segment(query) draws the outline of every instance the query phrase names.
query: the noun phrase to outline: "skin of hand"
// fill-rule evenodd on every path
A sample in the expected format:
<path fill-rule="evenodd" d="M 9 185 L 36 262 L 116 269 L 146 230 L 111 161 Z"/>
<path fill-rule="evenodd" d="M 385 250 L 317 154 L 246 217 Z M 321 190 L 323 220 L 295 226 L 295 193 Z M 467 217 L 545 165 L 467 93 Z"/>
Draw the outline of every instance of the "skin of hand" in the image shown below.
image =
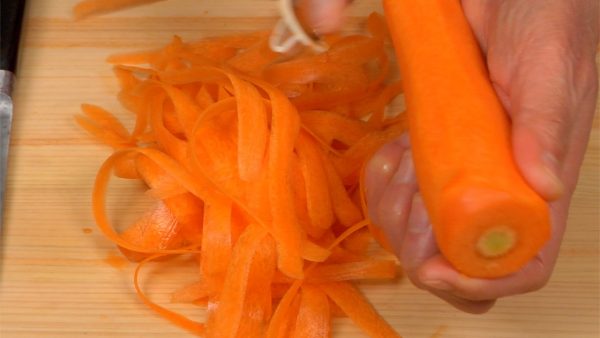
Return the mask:
<path fill-rule="evenodd" d="M 319 35 L 331 33 L 335 32 L 342 26 L 344 18 L 344 10 L 346 7 L 352 0 L 297 0 L 296 5 L 296 14 L 312 29 L 312 33 Z"/>
<path fill-rule="evenodd" d="M 516 162 L 524 176 L 534 189 L 549 201 L 553 228 L 552 239 L 539 255 L 517 274 L 496 280 L 473 279 L 460 274 L 439 254 L 422 200 L 419 195 L 411 157 L 409 140 L 406 135 L 384 146 L 368 164 L 366 176 L 370 216 L 375 223 L 384 229 L 408 276 L 414 284 L 433 293 L 463 311 L 474 313 L 483 313 L 490 309 L 497 298 L 538 290 L 546 284 L 553 270 L 566 224 L 570 201 L 575 187 L 588 140 L 596 102 L 597 80 L 595 57 L 599 29 L 598 2 L 593 0 L 546 1 L 542 0 L 462 0 L 463 9 L 486 56 L 492 82 L 513 123 L 513 150 Z M 339 28 L 347 0 L 303 0 L 311 10 L 307 11 L 309 23 L 320 33 L 332 32 Z"/>
<path fill-rule="evenodd" d="M 597 98 L 598 82 L 595 58 L 598 42 L 600 8 L 597 0 L 462 0 L 463 9 L 486 57 L 492 83 L 512 122 L 512 141 L 514 158 L 524 178 L 549 203 L 553 230 L 552 239 L 534 259 L 520 271 L 510 276 L 497 279 L 484 279 L 470 278 L 459 273 L 446 261 L 437 248 L 427 213 L 419 194 L 412 161 L 409 138 L 405 135 L 381 148 L 367 165 L 366 174 L 367 198 L 371 220 L 385 231 L 410 280 L 417 286 L 434 294 L 461 310 L 472 313 L 483 313 L 489 310 L 498 298 L 539 290 L 548 282 L 555 264 L 566 225 L 570 201 L 576 185 L 589 137 Z"/>

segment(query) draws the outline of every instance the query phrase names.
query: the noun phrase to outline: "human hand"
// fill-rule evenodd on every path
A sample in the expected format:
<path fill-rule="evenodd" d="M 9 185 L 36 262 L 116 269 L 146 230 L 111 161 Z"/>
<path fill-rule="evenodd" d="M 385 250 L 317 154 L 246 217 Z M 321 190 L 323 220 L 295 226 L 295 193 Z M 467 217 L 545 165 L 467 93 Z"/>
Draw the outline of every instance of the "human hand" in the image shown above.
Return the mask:
<path fill-rule="evenodd" d="M 552 239 L 538 255 L 519 272 L 507 277 L 493 280 L 469 278 L 456 271 L 439 252 L 427 217 L 427 213 L 419 196 L 411 157 L 409 139 L 405 136 L 383 147 L 369 163 L 366 174 L 367 198 L 372 221 L 383 229 L 410 279 L 419 287 L 427 290 L 465 312 L 480 313 L 489 310 L 498 298 L 537 290 L 546 284 L 553 270 L 566 224 L 570 200 L 576 184 L 589 136 L 598 88 L 595 55 L 598 38 L 598 2 L 594 0 L 560 1 L 528 0 L 462 0 L 463 8 L 486 56 L 491 79 L 498 95 L 511 118 L 513 151 L 518 166 L 526 180 L 542 196 L 549 201 L 553 230 Z"/>
<path fill-rule="evenodd" d="M 345 8 L 353 0 L 297 0 L 297 14 L 301 20 L 311 31 L 311 33 L 315 33 L 319 35 L 336 32 L 342 25 L 344 17 L 343 13 Z"/>

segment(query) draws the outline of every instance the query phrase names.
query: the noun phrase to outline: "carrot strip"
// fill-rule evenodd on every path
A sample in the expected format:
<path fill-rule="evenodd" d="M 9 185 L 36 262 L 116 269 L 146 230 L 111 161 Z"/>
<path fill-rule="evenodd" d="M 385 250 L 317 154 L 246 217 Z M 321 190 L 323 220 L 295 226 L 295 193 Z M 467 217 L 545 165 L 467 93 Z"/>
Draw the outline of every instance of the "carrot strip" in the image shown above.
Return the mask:
<path fill-rule="evenodd" d="M 129 133 L 126 129 L 116 117 L 107 111 L 97 106 L 87 104 L 83 104 L 81 108 L 85 116 L 77 115 L 75 117 L 76 122 L 89 133 L 97 138 L 101 142 L 110 146 L 116 149 L 120 149 L 133 146 L 135 144 L 130 141 Z"/>
<path fill-rule="evenodd" d="M 317 228 L 323 230 L 327 229 L 332 225 L 334 218 L 332 207 L 332 203 L 328 188 L 327 174 L 323 167 L 323 155 L 317 144 L 305 133 L 300 132 L 296 145 L 296 150 L 298 154 L 303 178 L 306 197 L 306 205 L 310 222 Z"/>
<path fill-rule="evenodd" d="M 134 285 L 137 295 L 144 304 L 161 316 L 178 326 L 198 335 L 205 335 L 206 328 L 204 324 L 191 320 L 180 314 L 172 311 L 155 303 L 148 298 L 142 290 L 139 284 L 139 274 L 141 269 L 146 263 L 163 256 L 163 254 L 156 254 L 149 257 L 139 263 L 134 272 Z"/>
<path fill-rule="evenodd" d="M 242 52 L 232 57 L 227 61 L 227 65 L 238 71 L 248 74 L 256 75 L 261 73 L 264 68 L 275 60 L 279 55 L 270 49 L 266 39 L 257 41 L 254 45 L 248 47 Z"/>
<path fill-rule="evenodd" d="M 214 318 L 213 324 L 207 333 L 207 337 L 215 337 L 224 338 L 235 337 L 241 322 L 247 292 L 248 280 L 253 260 L 261 242 L 268 235 L 260 227 L 250 224 L 238 240 L 234 247 L 231 258 L 231 264 L 228 265 L 227 274 L 217 301 L 216 308 L 213 314 Z"/>
<path fill-rule="evenodd" d="M 301 257 L 301 247 L 305 236 L 295 217 L 294 205 L 290 183 L 287 174 L 290 167 L 292 150 L 294 149 L 294 143 L 300 129 L 300 120 L 296 109 L 282 93 L 264 82 L 257 82 L 259 86 L 268 93 L 272 105 L 271 129 L 267 170 L 269 176 L 268 189 L 271 207 L 272 222 L 277 225 L 271 230 L 277 242 L 278 258 L 278 266 L 281 271 L 296 278 L 302 278 L 303 274 L 302 268 L 303 264 Z"/>
<path fill-rule="evenodd" d="M 300 303 L 300 299 L 298 296 L 298 292 L 300 288 L 301 284 L 299 280 L 296 280 L 289 288 L 281 299 L 269 323 L 266 334 L 266 338 L 285 338 L 290 337 L 290 332 L 296 324 L 289 320 L 292 318 L 296 318 L 299 310 Z"/>
<path fill-rule="evenodd" d="M 254 179 L 258 176 L 263 165 L 268 139 L 268 130 L 267 111 L 258 89 L 249 83 L 244 81 L 233 75 L 228 75 L 234 89 L 237 100 L 238 136 L 238 157 L 239 175 L 242 180 L 248 181 Z"/>
<path fill-rule="evenodd" d="M 205 281 L 201 280 L 200 281 L 187 285 L 175 291 L 171 296 L 171 302 L 176 303 L 189 303 L 199 301 L 199 300 L 208 298 L 210 294 L 209 288 Z"/>
<path fill-rule="evenodd" d="M 432 222 L 438 246 L 445 257 L 460 271 L 468 276 L 490 278 L 505 276 L 518 271 L 535 256 L 550 238 L 551 232 L 548 204 L 527 183 L 520 173 L 512 154 L 510 121 L 491 83 L 479 45 L 462 10 L 460 1 L 437 0 L 422 2 L 399 0 L 385 0 L 384 4 L 391 35 L 397 52 L 398 63 L 403 74 L 410 127 L 411 144 L 419 187 Z"/>
<path fill-rule="evenodd" d="M 135 223 L 120 234 L 120 237 L 132 245 L 144 248 L 146 252 L 153 252 L 159 250 L 175 249 L 182 246 L 183 239 L 180 232 L 180 228 L 179 224 L 169 209 L 163 202 L 159 202 L 155 208 L 147 214 L 143 216 Z M 122 253 L 131 261 L 140 261 L 148 256 L 148 254 L 140 253 L 133 251 L 123 247 L 119 247 Z"/>
<path fill-rule="evenodd" d="M 367 29 L 371 35 L 382 40 L 389 37 L 389 32 L 386 23 L 385 18 L 381 14 L 374 12 L 369 15 L 367 19 Z"/>
<path fill-rule="evenodd" d="M 367 249 L 375 234 L 368 231 L 361 173 L 365 162 L 376 147 L 405 129 L 402 118 L 381 115 L 386 105 L 400 90 L 399 82 L 389 85 L 384 81 L 389 73 L 389 61 L 383 46 L 388 36 L 380 16 L 372 15 L 367 23 L 370 36 L 327 36 L 332 49 L 320 55 L 308 50 L 285 58 L 266 49 L 269 31 L 184 42 L 178 35 L 161 49 L 120 54 L 109 57 L 119 84 L 118 100 L 136 119 L 131 132 L 112 114 L 96 106 L 83 106 L 83 115 L 75 118 L 91 135 L 116 149 L 98 171 L 92 196 L 92 209 L 99 229 L 129 257 L 140 262 L 133 277 L 136 291 L 143 302 L 159 315 L 197 334 L 213 337 L 318 337 L 331 335 L 331 318 L 347 310 L 330 300 L 323 287 L 335 282 L 369 279 L 383 280 L 395 278 L 396 262 L 373 259 Z M 140 289 L 138 272 L 146 262 L 191 253 L 199 266 L 201 279 L 174 292 L 171 301 L 193 303 L 208 307 L 206 324 L 192 321 L 151 301 Z M 113 175 L 140 180 L 148 186 L 147 195 L 157 200 L 157 205 L 121 234 L 116 231 L 107 217 L 106 203 L 108 184 Z M 115 10 L 128 1 L 106 1 L 106 10 Z M 359 302 L 359 313 L 367 308 Z"/>
<path fill-rule="evenodd" d="M 397 124 L 383 130 L 377 130 L 366 135 L 348 149 L 339 157 L 333 158 L 333 162 L 337 171 L 341 177 L 342 181 L 346 184 L 353 182 L 357 182 L 360 175 L 360 169 L 373 154 L 384 144 L 401 135 L 406 129 L 402 124 Z"/>
<path fill-rule="evenodd" d="M 73 13 L 76 19 L 82 19 L 91 16 L 110 12 L 130 7 L 138 6 L 154 2 L 163 1 L 161 0 L 85 0 L 78 3 L 73 9 Z"/>
<path fill-rule="evenodd" d="M 266 236 L 261 243 L 256 252 L 252 264 L 248 278 L 248 283 L 246 297 L 244 304 L 242 319 L 236 336 L 240 338 L 253 337 L 259 338 L 263 337 L 269 320 L 272 314 L 272 300 L 271 289 L 265 286 L 270 285 L 276 270 L 276 255 L 274 239 L 270 236 Z"/>
<path fill-rule="evenodd" d="M 304 111 L 300 114 L 303 125 L 325 143 L 329 145 L 335 140 L 340 142 L 349 147 L 353 145 L 374 130 L 366 122 L 328 111 Z"/>
<path fill-rule="evenodd" d="M 196 103 L 197 103 L 199 107 L 203 110 L 215 103 L 215 101 L 210 94 L 205 84 L 200 89 L 195 96 Z"/>
<path fill-rule="evenodd" d="M 232 246 L 231 224 L 232 210 L 232 205 L 230 201 L 221 199 L 213 201 L 209 204 L 205 204 L 204 219 L 204 223 L 202 229 L 202 250 L 200 264 L 203 279 L 210 290 L 217 290 L 223 284 L 231 256 Z"/>
<path fill-rule="evenodd" d="M 191 138 L 193 128 L 196 123 L 196 119 L 201 115 L 201 110 L 192 98 L 185 94 L 178 88 L 171 86 L 164 85 L 163 88 L 172 102 L 175 108 L 177 119 L 180 124 L 183 128 L 187 139 Z"/>
<path fill-rule="evenodd" d="M 397 268 L 396 262 L 389 260 L 362 260 L 364 261 L 335 264 L 324 264 L 315 266 L 307 277 L 307 280 L 313 283 L 367 279 L 379 280 L 396 278 Z"/>
<path fill-rule="evenodd" d="M 350 198 L 339 175 L 333 166 L 329 161 L 323 161 L 327 176 L 329 189 L 332 200 L 333 210 L 336 217 L 341 224 L 348 227 L 358 222 L 363 218 L 359 208 L 356 206 Z"/>
<path fill-rule="evenodd" d="M 296 338 L 314 338 L 329 337 L 331 329 L 331 320 L 329 306 L 329 301 L 326 294 L 320 288 L 310 285 L 303 285 L 302 289 L 298 314 L 294 332 L 291 337 Z"/>
<path fill-rule="evenodd" d="M 375 310 L 359 291 L 346 282 L 338 282 L 334 283 L 329 283 L 319 284 L 319 286 L 344 312 L 354 322 L 367 334 L 371 337 L 375 338 L 379 337 L 383 338 L 400 337 L 394 330 Z"/>

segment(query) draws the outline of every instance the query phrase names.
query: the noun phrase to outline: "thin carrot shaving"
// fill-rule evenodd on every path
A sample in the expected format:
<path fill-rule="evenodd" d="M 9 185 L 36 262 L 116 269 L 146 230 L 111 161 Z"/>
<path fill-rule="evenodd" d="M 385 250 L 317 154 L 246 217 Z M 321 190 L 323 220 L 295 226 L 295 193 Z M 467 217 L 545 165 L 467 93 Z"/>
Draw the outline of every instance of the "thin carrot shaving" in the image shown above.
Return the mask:
<path fill-rule="evenodd" d="M 294 331 L 292 338 L 312 338 L 329 337 L 331 329 L 331 320 L 329 306 L 329 301 L 327 295 L 317 287 L 310 285 L 305 285 L 302 287 L 299 310 Z"/>
<path fill-rule="evenodd" d="M 176 303 L 190 303 L 209 298 L 210 292 L 208 286 L 204 281 L 199 281 L 187 285 L 173 292 L 171 296 L 171 302 Z"/>
<path fill-rule="evenodd" d="M 131 260 L 139 262 L 134 277 L 135 290 L 144 304 L 171 322 L 197 334 L 209 337 L 326 337 L 332 334 L 331 319 L 343 312 L 368 334 L 383 337 L 397 336 L 351 283 L 356 280 L 392 280 L 397 277 L 397 261 L 371 257 L 368 248 L 381 235 L 368 221 L 361 175 L 365 164 L 376 149 L 405 130 L 404 118 L 382 114 L 387 104 L 402 91 L 398 82 L 388 83 L 389 63 L 384 47 L 387 31 L 381 17 L 374 14 L 367 19 L 369 35 L 327 36 L 332 48 L 320 54 L 307 50 L 293 57 L 284 57 L 267 49 L 268 31 L 187 42 L 176 36 L 162 49 L 133 52 L 108 57 L 119 83 L 118 101 L 136 118 L 132 129 L 125 128 L 116 115 L 94 105 L 83 105 L 76 122 L 96 139 L 114 150 L 98 171 L 92 195 L 92 209 L 98 228 Z M 174 291 L 171 301 L 194 303 L 207 306 L 206 323 L 196 322 L 153 302 L 140 288 L 139 272 L 148 262 L 184 254 L 195 255 L 199 270 L 197 281 Z M 156 200 L 154 208 L 142 215 L 125 230 L 117 231 L 107 213 L 107 193 L 112 176 L 142 181 L 148 188 L 145 193 Z M 83 1 L 76 9 L 79 17 L 151 1 Z"/>
<path fill-rule="evenodd" d="M 345 314 L 367 333 L 370 337 L 377 338 L 382 338 L 401 337 L 394 330 L 376 311 L 373 307 L 356 288 L 346 282 L 337 282 L 335 283 L 324 283 L 319 286 L 342 310 Z"/>
<path fill-rule="evenodd" d="M 395 261 L 389 260 L 378 260 L 370 259 L 362 261 L 347 263 L 323 264 L 315 267 L 311 272 L 310 276 L 307 276 L 307 280 L 314 283 L 349 280 L 370 279 L 392 279 L 396 277 L 397 266 Z"/>
<path fill-rule="evenodd" d="M 134 278 L 134 286 L 137 294 L 141 301 L 152 310 L 174 324 L 198 335 L 204 335 L 206 328 L 205 324 L 190 319 L 182 315 L 157 304 L 149 299 L 142 290 L 139 284 L 139 274 L 142 267 L 147 263 L 153 260 L 165 256 L 162 254 L 157 254 L 147 258 L 138 264 L 135 270 L 133 280 Z"/>
<path fill-rule="evenodd" d="M 126 8 L 131 7 L 147 4 L 154 2 L 162 1 L 164 0 L 86 0 L 78 3 L 73 9 L 73 13 L 76 19 L 82 19 L 90 16 L 107 13 Z"/>

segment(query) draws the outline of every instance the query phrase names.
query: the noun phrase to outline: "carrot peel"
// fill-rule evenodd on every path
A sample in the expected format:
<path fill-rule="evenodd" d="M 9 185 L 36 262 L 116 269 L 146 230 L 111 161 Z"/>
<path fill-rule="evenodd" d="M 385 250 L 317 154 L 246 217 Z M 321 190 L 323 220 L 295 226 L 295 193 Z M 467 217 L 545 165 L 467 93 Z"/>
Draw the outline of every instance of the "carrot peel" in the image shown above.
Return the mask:
<path fill-rule="evenodd" d="M 83 115 L 75 118 L 82 128 L 114 151 L 98 170 L 92 194 L 92 211 L 98 227 L 130 260 L 138 262 L 133 281 L 140 300 L 160 316 L 198 335 L 210 337 L 322 337 L 331 335 L 334 314 L 344 312 L 369 334 L 384 321 L 350 283 L 357 280 L 393 280 L 397 274 L 397 261 L 371 258 L 367 248 L 373 238 L 364 206 L 357 200 L 362 184 L 359 174 L 373 150 L 406 128 L 400 119 L 391 119 L 381 114 L 387 103 L 400 92 L 399 86 L 385 83 L 390 68 L 384 48 L 385 26 L 379 15 L 369 17 L 369 34 L 329 38 L 332 49 L 319 55 L 308 51 L 288 59 L 266 50 L 268 32 L 212 38 L 190 43 L 176 36 L 163 48 L 108 57 L 119 83 L 118 100 L 136 119 L 131 131 L 113 114 L 97 106 L 82 105 Z M 197 280 L 175 291 L 171 300 L 207 306 L 206 322 L 196 322 L 152 301 L 139 284 L 140 269 L 155 260 L 164 260 L 176 255 L 191 255 L 200 267 Z M 155 206 L 124 231 L 115 230 L 108 216 L 107 193 L 112 176 L 141 181 L 147 188 L 143 193 L 156 200 Z M 85 0 L 75 11 L 80 18 L 153 0 Z M 358 301 L 352 310 L 339 296 Z M 376 111 L 373 121 L 364 121 L 365 111 Z M 356 319 L 363 313 L 375 324 Z M 328 288 L 337 285 L 344 289 L 339 293 Z"/>

